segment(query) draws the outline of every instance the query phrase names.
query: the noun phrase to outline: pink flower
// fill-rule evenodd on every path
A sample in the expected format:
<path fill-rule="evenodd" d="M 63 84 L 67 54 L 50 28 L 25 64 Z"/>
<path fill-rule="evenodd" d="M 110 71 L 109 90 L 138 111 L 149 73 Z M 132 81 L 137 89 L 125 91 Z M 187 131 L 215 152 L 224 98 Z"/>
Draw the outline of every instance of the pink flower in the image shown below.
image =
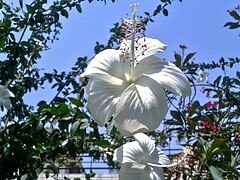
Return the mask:
<path fill-rule="evenodd" d="M 209 130 L 213 131 L 217 130 L 217 127 L 214 125 L 210 125 L 208 126 Z"/>
<path fill-rule="evenodd" d="M 213 104 L 215 107 L 219 105 L 219 102 L 218 101 L 214 101 Z"/>
<path fill-rule="evenodd" d="M 210 108 L 212 104 L 210 100 L 209 102 L 206 103 L 207 107 Z"/>
<path fill-rule="evenodd" d="M 204 126 L 208 126 L 210 124 L 206 121 L 202 121 L 202 125 Z"/>

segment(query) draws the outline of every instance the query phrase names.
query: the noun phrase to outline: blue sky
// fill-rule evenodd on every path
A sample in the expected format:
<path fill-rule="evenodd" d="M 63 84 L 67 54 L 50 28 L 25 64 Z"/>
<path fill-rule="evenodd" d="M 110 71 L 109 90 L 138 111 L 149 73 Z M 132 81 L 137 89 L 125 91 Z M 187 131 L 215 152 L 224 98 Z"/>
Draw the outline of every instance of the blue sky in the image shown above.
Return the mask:
<path fill-rule="evenodd" d="M 239 30 L 230 30 L 222 26 L 233 19 L 228 15 L 227 10 L 232 9 L 239 4 L 239 0 L 183 0 L 182 3 L 176 0 L 167 8 L 169 12 L 168 18 L 161 14 L 153 18 L 155 22 L 147 25 L 146 37 L 156 38 L 168 45 L 167 50 L 158 56 L 170 61 L 173 60 L 174 51 L 180 51 L 179 46 L 181 43 L 188 47 L 187 52 L 197 52 L 195 57 L 197 62 L 209 62 L 220 59 L 222 57 L 235 57 L 240 55 L 240 43 Z M 97 41 L 105 45 L 110 35 L 109 31 L 113 26 L 114 22 L 120 21 L 120 18 L 127 18 L 127 13 L 131 14 L 131 8 L 128 6 L 133 2 L 139 2 L 138 15 L 144 15 L 144 11 L 153 12 L 160 1 L 152 0 L 140 0 L 136 1 L 128 0 L 116 0 L 115 4 L 108 0 L 106 5 L 102 2 L 92 2 L 94 3 L 83 2 L 82 7 L 83 13 L 79 14 L 76 10 L 71 11 L 68 19 L 62 17 L 63 27 L 60 36 L 60 40 L 50 45 L 51 49 L 43 53 L 38 65 L 39 68 L 44 68 L 44 71 L 50 72 L 54 69 L 68 72 L 75 63 L 77 58 L 84 56 L 92 57 L 94 54 L 93 49 Z M 41 93 L 49 94 L 45 97 L 49 102 L 55 93 L 46 89 L 26 96 L 26 101 L 34 105 L 42 98 Z"/>

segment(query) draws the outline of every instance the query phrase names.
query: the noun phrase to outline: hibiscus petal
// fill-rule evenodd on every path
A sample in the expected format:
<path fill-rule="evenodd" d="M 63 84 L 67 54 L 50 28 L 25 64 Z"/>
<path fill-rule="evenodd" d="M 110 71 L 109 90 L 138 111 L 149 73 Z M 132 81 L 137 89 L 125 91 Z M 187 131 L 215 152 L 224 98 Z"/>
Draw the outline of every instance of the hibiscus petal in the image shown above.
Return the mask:
<path fill-rule="evenodd" d="M 148 136 L 142 133 L 138 133 L 134 135 L 135 141 L 128 143 L 127 143 L 115 150 L 114 156 L 114 160 L 115 160 L 121 163 L 131 162 L 132 163 L 140 163 L 145 162 L 145 158 L 147 155 L 152 153 L 155 149 L 155 141 L 151 140 Z"/>
<path fill-rule="evenodd" d="M 171 163 L 169 159 L 160 148 L 156 147 L 152 153 L 145 157 L 145 162 L 149 165 L 159 167 L 166 167 L 171 164 Z"/>
<path fill-rule="evenodd" d="M 150 78 L 145 76 L 141 76 L 140 78 L 130 85 L 128 87 L 122 94 L 116 107 L 116 114 L 114 118 L 115 124 L 119 131 L 124 135 L 130 135 L 134 133 L 141 132 L 153 131 L 159 127 L 160 123 L 165 116 L 167 112 L 167 107 L 165 93 L 163 89 L 160 84 Z"/>
<path fill-rule="evenodd" d="M 142 158 L 142 162 L 148 164 L 148 163 L 156 165 L 168 165 L 170 164 L 170 160 L 169 159 L 163 152 L 163 151 L 155 146 L 155 141 L 150 138 L 146 135 L 142 133 L 138 133 L 134 135 L 134 137 L 139 144 L 140 146 L 143 150 L 145 154 L 143 160 Z"/>
<path fill-rule="evenodd" d="M 13 93 L 9 90 L 7 88 L 5 89 L 4 89 L 2 93 L 2 97 L 7 98 L 11 97 L 15 97 Z"/>
<path fill-rule="evenodd" d="M 136 67 L 137 63 L 138 63 L 145 58 L 157 53 L 165 50 L 167 46 L 158 40 L 156 39 L 149 38 L 143 37 L 144 38 L 139 38 L 135 39 L 134 44 L 134 60 L 135 62 L 134 64 Z M 132 55 L 131 42 L 132 44 L 131 40 L 123 40 L 120 47 L 120 54 L 121 62 L 129 62 L 132 60 L 131 53 Z"/>
<path fill-rule="evenodd" d="M 138 133 L 134 134 L 135 141 L 136 140 L 139 144 L 142 149 L 143 149 L 146 154 L 151 154 L 155 149 L 155 141 L 153 140 L 143 133 Z"/>
<path fill-rule="evenodd" d="M 135 52 L 135 57 L 137 62 L 139 62 L 145 58 L 146 58 L 157 53 L 162 52 L 167 48 L 167 45 L 163 44 L 163 43 L 156 39 L 148 38 L 143 37 L 136 40 L 135 50 L 137 47 L 137 50 Z"/>
<path fill-rule="evenodd" d="M 142 75 L 146 75 L 150 77 L 159 83 L 166 89 L 178 95 L 185 96 L 190 96 L 191 94 L 191 89 L 190 84 L 187 78 L 181 70 L 172 63 L 165 61 L 164 61 L 159 58 L 154 56 L 149 56 L 151 57 L 146 58 L 143 60 L 135 67 L 134 72 L 134 79 L 136 79 Z"/>
<path fill-rule="evenodd" d="M 11 102 L 9 98 L 3 98 L 2 100 L 2 104 L 6 109 L 10 109 L 11 107 Z"/>
<path fill-rule="evenodd" d="M 90 80 L 87 87 L 88 97 L 88 106 L 91 113 L 93 117 L 100 126 L 103 126 L 111 117 L 114 113 L 115 111 L 116 105 L 118 102 L 120 97 L 126 86 L 123 81 L 123 80 L 107 75 L 98 75 L 100 76 L 93 78 L 95 79 L 90 79 Z"/>
<path fill-rule="evenodd" d="M 124 79 L 124 74 L 121 68 L 119 57 L 119 51 L 114 49 L 106 49 L 95 56 L 91 62 L 89 64 L 86 69 L 86 71 L 79 77 L 85 77 L 83 76 L 90 77 L 96 77 L 100 75 L 110 75 L 116 77 L 120 79 Z"/>
<path fill-rule="evenodd" d="M 121 146 L 114 151 L 114 156 L 113 160 L 122 163 L 140 163 L 142 160 L 145 153 L 141 147 L 140 147 L 138 142 L 136 141 L 132 141 L 134 142 L 129 142 Z"/>
<path fill-rule="evenodd" d="M 123 164 L 120 170 L 119 180 L 137 180 L 135 179 L 143 180 L 164 180 L 163 171 L 163 169 L 158 167 L 153 167 L 147 166 L 143 167 L 135 165 L 135 164 L 130 163 L 127 163 Z"/>

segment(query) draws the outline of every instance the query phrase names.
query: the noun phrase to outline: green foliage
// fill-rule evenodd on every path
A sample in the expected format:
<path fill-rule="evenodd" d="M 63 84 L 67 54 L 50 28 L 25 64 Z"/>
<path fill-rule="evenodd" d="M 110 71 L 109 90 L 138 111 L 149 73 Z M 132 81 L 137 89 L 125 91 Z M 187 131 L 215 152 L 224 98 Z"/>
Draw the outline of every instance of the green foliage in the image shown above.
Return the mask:
<path fill-rule="evenodd" d="M 0 179 L 20 179 L 25 175 L 30 179 L 36 179 L 39 173 L 44 171 L 47 178 L 50 174 L 45 168 L 51 169 L 55 173 L 59 173 L 54 163 L 65 163 L 71 160 L 76 162 L 76 157 L 87 154 L 99 160 L 105 154 L 109 165 L 116 166 L 112 160 L 112 151 L 132 138 L 122 137 L 111 121 L 106 124 L 106 133 L 101 133 L 97 125 L 88 112 L 86 106 L 85 92 L 86 80 L 79 81 L 79 75 L 86 69 L 88 57 L 79 57 L 70 72 L 59 72 L 55 70 L 43 73 L 35 67 L 41 56 L 42 51 L 49 50 L 49 46 L 57 40 L 62 27 L 61 20 L 70 16 L 69 12 L 73 9 L 80 13 L 84 10 L 80 4 L 85 0 L 59 0 L 52 1 L 40 0 L 27 4 L 22 0 L 16 2 L 12 4 L 0 0 L 1 17 L 0 24 L 0 51 L 1 55 L 0 68 L 0 84 L 9 88 L 15 95 L 11 100 L 13 106 L 10 110 L 2 112 L 0 122 Z M 195 52 L 185 55 L 186 46 L 180 45 L 182 52 L 174 54 L 176 65 L 184 71 L 189 78 L 194 91 L 191 99 L 177 98 L 167 91 L 168 102 L 171 109 L 169 117 L 164 122 L 167 128 L 160 132 L 152 132 L 148 134 L 153 136 L 159 145 L 167 146 L 169 140 L 176 136 L 180 144 L 186 147 L 190 146 L 192 150 L 188 166 L 183 168 L 177 168 L 169 174 L 182 174 L 184 178 L 195 177 L 205 177 L 209 179 L 217 179 L 222 178 L 233 179 L 239 176 L 238 168 L 240 163 L 239 151 L 240 145 L 240 127 L 239 123 L 240 111 L 240 73 L 238 69 L 232 77 L 224 74 L 226 69 L 235 68 L 240 62 L 239 57 L 225 58 L 209 63 L 196 64 L 194 60 Z M 46 86 L 48 83 L 56 94 L 49 103 L 42 99 L 35 108 L 24 103 L 24 96 L 33 91 Z M 121 39 L 124 35 L 121 31 L 122 26 L 121 22 L 116 22 L 110 30 L 110 37 L 106 44 L 96 43 L 94 50 L 96 54 L 107 48 L 118 48 Z M 162 13 L 166 17 L 170 12 L 166 9 L 173 2 L 170 0 L 161 0 L 153 13 L 145 12 L 145 17 L 142 17 L 145 29 L 148 22 L 154 22 L 154 17 Z M 197 84 L 198 70 L 211 71 L 216 69 L 220 75 L 211 81 Z M 229 13 L 237 22 L 227 23 L 224 25 L 232 29 L 239 27 L 239 18 L 238 11 L 234 10 Z M 203 87 L 202 93 L 207 94 L 206 102 L 197 98 L 199 87 Z M 87 180 L 94 176 L 94 171 L 86 175 Z M 95 1 L 88 0 L 89 4 Z"/>
<path fill-rule="evenodd" d="M 194 91 L 191 99 L 187 100 L 182 98 L 177 99 L 171 94 L 168 95 L 172 108 L 170 112 L 170 117 L 165 120 L 164 124 L 168 125 L 166 130 L 170 140 L 174 136 L 176 136 L 180 144 L 185 147 L 191 148 L 187 155 L 185 154 L 174 158 L 175 161 L 179 161 L 182 157 L 190 156 L 185 159 L 185 167 L 177 167 L 174 171 L 168 172 L 178 177 L 190 178 L 217 179 L 234 179 L 240 176 L 239 170 L 240 158 L 239 150 L 240 150 L 239 126 L 240 110 L 240 97 L 239 90 L 240 88 L 239 73 L 238 69 L 232 77 L 225 75 L 218 75 L 212 82 L 208 81 L 204 82 L 197 82 L 198 70 L 211 71 L 217 70 L 219 74 L 227 69 L 237 67 L 240 63 L 239 58 L 229 58 L 229 62 L 222 58 L 217 62 L 213 62 L 210 64 L 203 63 L 197 64 L 192 60 L 195 54 L 196 53 L 190 53 L 185 56 L 183 47 L 181 54 L 175 53 L 175 64 L 188 74 L 190 80 Z M 200 86 L 204 97 L 199 101 L 196 95 L 200 92 L 199 88 Z M 204 98 L 206 102 L 204 104 Z"/>
<path fill-rule="evenodd" d="M 19 4 L 16 3 L 10 4 L 0 1 L 1 14 L 0 27 L 0 51 L 1 55 L 0 68 L 0 84 L 4 85 L 16 95 L 11 100 L 13 107 L 5 113 L 2 113 L 0 128 L 0 179 L 20 179 L 24 175 L 31 179 L 36 179 L 39 174 L 48 163 L 48 168 L 52 169 L 54 173 L 57 173 L 56 162 L 62 163 L 69 159 L 75 160 L 78 155 L 92 152 L 91 155 L 98 159 L 103 146 L 106 147 L 107 143 L 102 134 L 98 133 L 98 128 L 96 124 L 89 116 L 86 110 L 85 89 L 85 84 L 78 81 L 79 74 L 81 74 L 86 66 L 87 57 L 79 58 L 70 72 L 59 72 L 56 70 L 50 73 L 40 73 L 40 70 L 35 67 L 42 51 L 49 50 L 49 44 L 57 40 L 62 26 L 60 22 L 62 16 L 68 19 L 70 10 L 75 7 L 78 12 L 82 13 L 81 4 L 82 1 L 70 0 L 52 1 L 52 5 L 45 0 L 35 1 L 26 5 L 24 1 L 19 0 Z M 48 82 L 52 88 L 56 90 L 56 95 L 49 104 L 44 99 L 39 102 L 36 109 L 24 103 L 24 95 L 45 86 Z M 92 177 L 93 173 L 86 176 Z M 47 172 L 45 176 L 49 176 Z"/>
<path fill-rule="evenodd" d="M 234 22 L 227 22 L 224 26 L 229 28 L 230 29 L 236 29 L 240 27 L 240 22 L 239 24 L 240 20 L 240 14 L 239 16 L 240 6 L 237 6 L 235 9 L 231 10 L 228 11 L 230 16 L 236 21 Z"/>

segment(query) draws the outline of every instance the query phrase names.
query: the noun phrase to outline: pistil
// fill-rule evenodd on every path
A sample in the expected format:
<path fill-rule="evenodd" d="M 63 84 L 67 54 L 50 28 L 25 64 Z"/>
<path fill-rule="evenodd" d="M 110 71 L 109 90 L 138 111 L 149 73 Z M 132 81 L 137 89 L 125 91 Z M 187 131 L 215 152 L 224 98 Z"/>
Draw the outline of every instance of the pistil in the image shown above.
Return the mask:
<path fill-rule="evenodd" d="M 136 26 L 136 6 L 140 5 L 137 3 L 133 3 L 130 5 L 132 9 L 132 23 L 131 38 L 131 75 L 133 75 L 133 72 L 135 60 L 135 42 Z"/>

